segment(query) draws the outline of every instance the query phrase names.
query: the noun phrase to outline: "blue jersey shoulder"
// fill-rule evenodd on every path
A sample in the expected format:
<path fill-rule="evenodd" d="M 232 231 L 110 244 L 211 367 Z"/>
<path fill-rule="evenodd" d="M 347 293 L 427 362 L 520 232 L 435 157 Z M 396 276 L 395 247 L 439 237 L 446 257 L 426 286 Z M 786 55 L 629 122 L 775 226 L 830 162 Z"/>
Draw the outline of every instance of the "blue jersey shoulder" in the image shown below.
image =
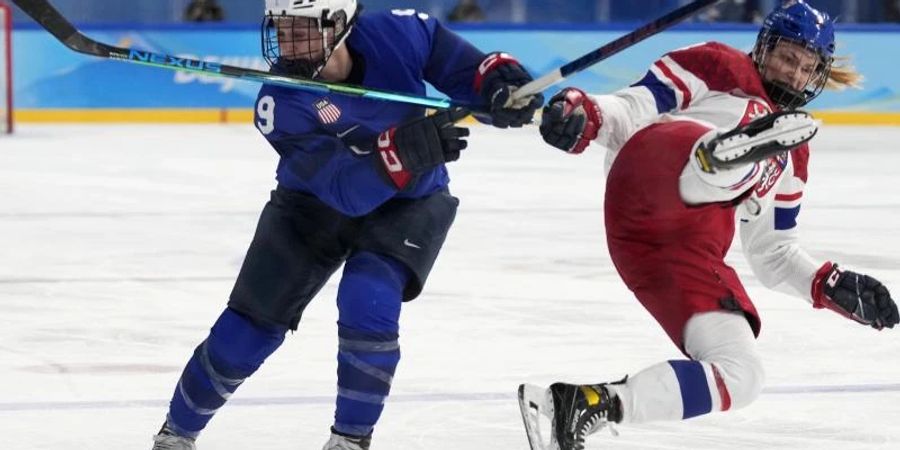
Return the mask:
<path fill-rule="evenodd" d="M 426 14 L 410 9 L 401 10 L 384 11 L 361 16 L 359 22 L 359 27 L 365 35 L 378 38 L 377 40 L 387 44 L 396 44 L 406 51 L 406 55 L 415 61 L 420 68 L 426 66 L 432 47 L 432 40 L 435 29 L 438 25 L 437 21 Z"/>

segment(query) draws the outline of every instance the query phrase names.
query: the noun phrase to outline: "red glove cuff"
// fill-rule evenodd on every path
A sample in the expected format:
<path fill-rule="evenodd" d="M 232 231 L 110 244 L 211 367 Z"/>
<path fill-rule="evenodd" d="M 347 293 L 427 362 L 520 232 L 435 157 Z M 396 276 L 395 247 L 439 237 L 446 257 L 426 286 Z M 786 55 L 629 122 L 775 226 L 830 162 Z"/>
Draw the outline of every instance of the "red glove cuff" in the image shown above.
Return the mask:
<path fill-rule="evenodd" d="M 821 266 L 813 278 L 812 292 L 813 308 L 819 309 L 823 308 L 834 309 L 847 317 L 847 312 L 840 309 L 833 308 L 834 303 L 825 294 L 825 282 L 830 286 L 834 286 L 841 274 L 841 272 L 833 262 L 829 261 Z"/>
<path fill-rule="evenodd" d="M 602 117 L 599 106 L 588 94 L 577 88 L 572 88 L 565 89 L 564 106 L 563 112 L 565 117 L 569 115 L 580 106 L 585 113 L 585 123 L 584 128 L 575 146 L 568 151 L 572 154 L 581 154 L 593 140 L 597 138 L 599 130 L 602 125 Z"/>
<path fill-rule="evenodd" d="M 507 53 L 497 52 L 488 55 L 481 63 L 478 67 L 475 75 L 474 84 L 474 88 L 475 92 L 480 93 L 485 77 L 492 71 L 504 64 L 520 64 L 518 60 Z"/>
<path fill-rule="evenodd" d="M 832 262 L 828 261 L 819 268 L 814 277 L 811 288 L 811 295 L 813 302 L 813 307 L 818 309 L 827 308 L 829 303 L 831 302 L 824 293 L 824 283 L 829 283 L 833 285 L 837 280 L 840 275 L 840 271 L 836 270 L 833 270 L 835 266 Z M 830 276 L 830 278 L 826 281 L 825 278 Z"/>
<path fill-rule="evenodd" d="M 398 155 L 394 140 L 395 129 L 393 128 L 381 133 L 377 140 L 377 149 L 386 172 L 395 186 L 402 190 L 413 178 L 412 174 L 406 170 Z"/>

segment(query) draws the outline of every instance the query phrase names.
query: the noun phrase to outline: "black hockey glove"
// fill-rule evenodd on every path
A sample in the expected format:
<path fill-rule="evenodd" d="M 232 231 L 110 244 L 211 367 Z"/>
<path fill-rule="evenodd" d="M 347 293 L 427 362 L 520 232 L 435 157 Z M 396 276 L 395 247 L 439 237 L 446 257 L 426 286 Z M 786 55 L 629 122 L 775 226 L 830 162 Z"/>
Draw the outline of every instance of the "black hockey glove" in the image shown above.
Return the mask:
<path fill-rule="evenodd" d="M 599 107 L 589 95 L 579 89 L 570 87 L 562 90 L 552 97 L 548 105 L 544 107 L 541 120 L 540 131 L 544 141 L 553 146 L 572 154 L 578 154 L 583 152 L 590 142 L 597 138 L 599 130 L 602 125 L 602 118 Z"/>
<path fill-rule="evenodd" d="M 813 293 L 814 307 L 830 309 L 846 317 L 879 330 L 886 328 L 892 328 L 900 322 L 900 317 L 897 306 L 886 287 L 875 278 L 850 271 L 839 270 L 838 265 L 828 262 L 817 273 L 813 281 Z"/>
<path fill-rule="evenodd" d="M 476 74 L 475 89 L 489 106 L 491 122 L 495 127 L 502 128 L 512 127 L 518 128 L 532 121 L 536 110 L 542 106 L 544 98 L 540 93 L 517 100 L 508 104 L 510 97 L 515 90 L 534 79 L 519 62 L 511 56 L 505 53 L 490 53 L 479 66 Z"/>
<path fill-rule="evenodd" d="M 461 151 L 466 148 L 467 142 L 463 138 L 469 135 L 469 129 L 453 125 L 469 115 L 469 111 L 461 107 L 438 112 L 432 115 L 412 120 L 382 132 L 377 139 L 376 145 L 379 155 L 380 165 L 396 188 L 403 189 L 416 176 L 441 164 L 457 160 Z"/>

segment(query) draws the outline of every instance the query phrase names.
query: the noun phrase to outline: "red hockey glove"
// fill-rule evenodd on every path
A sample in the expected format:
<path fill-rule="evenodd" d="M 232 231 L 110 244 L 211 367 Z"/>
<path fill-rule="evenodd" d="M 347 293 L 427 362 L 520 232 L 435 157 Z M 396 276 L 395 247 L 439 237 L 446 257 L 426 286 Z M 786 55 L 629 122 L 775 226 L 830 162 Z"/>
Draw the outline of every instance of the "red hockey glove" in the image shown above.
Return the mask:
<path fill-rule="evenodd" d="M 533 121 L 535 111 L 543 105 L 544 97 L 540 93 L 520 99 L 510 104 L 506 104 L 515 90 L 533 80 L 532 76 L 527 71 L 516 59 L 505 53 L 490 53 L 478 67 L 474 84 L 475 91 L 480 94 L 490 109 L 491 124 L 499 128 L 513 127 L 518 128 Z"/>
<path fill-rule="evenodd" d="M 551 98 L 549 103 L 543 110 L 540 132 L 545 142 L 555 147 L 572 154 L 581 154 L 590 143 L 597 138 L 602 122 L 600 108 L 589 95 L 579 89 L 570 87 L 562 90 Z"/>
<path fill-rule="evenodd" d="M 818 308 L 825 308 L 830 309 L 846 317 L 879 330 L 885 327 L 892 328 L 900 322 L 900 317 L 897 306 L 886 287 L 877 280 L 869 276 L 839 269 L 837 264 L 829 262 L 820 268 L 813 280 L 812 289 L 813 307 Z"/>
<path fill-rule="evenodd" d="M 415 119 L 382 132 L 377 139 L 376 146 L 379 156 L 379 165 L 398 189 L 403 189 L 414 177 L 443 163 L 457 160 L 462 150 L 466 148 L 467 142 L 463 138 L 469 135 L 469 129 L 453 125 L 470 114 L 464 108 L 454 108 L 449 110 L 441 111 L 432 115 Z"/>

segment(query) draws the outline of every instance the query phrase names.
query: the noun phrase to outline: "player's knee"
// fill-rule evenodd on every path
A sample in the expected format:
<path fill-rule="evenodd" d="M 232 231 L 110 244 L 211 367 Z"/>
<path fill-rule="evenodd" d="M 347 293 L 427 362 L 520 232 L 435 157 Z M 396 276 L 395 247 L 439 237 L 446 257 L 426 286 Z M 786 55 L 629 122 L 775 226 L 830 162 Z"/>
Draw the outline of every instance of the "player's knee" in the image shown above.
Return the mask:
<path fill-rule="evenodd" d="M 746 406 L 757 399 L 763 387 L 765 380 L 764 366 L 758 351 L 752 329 L 744 315 L 736 313 L 719 311 L 694 315 L 685 328 L 685 349 L 694 359 L 713 365 L 716 384 L 720 391 L 723 409 L 734 409 Z"/>
<path fill-rule="evenodd" d="M 394 291 L 403 288 L 409 277 L 409 271 L 403 264 L 393 258 L 369 252 L 359 252 L 347 260 L 344 272 L 344 279 L 350 278 L 356 283 L 366 284 L 371 288 Z"/>
<path fill-rule="evenodd" d="M 397 331 L 403 291 L 409 277 L 409 270 L 399 262 L 391 258 L 367 252 L 362 252 L 355 255 L 347 261 L 341 281 L 338 294 L 339 322 L 344 327 L 361 330 L 382 331 Z"/>
<path fill-rule="evenodd" d="M 737 409 L 747 406 L 752 403 L 759 397 L 765 382 L 765 373 L 762 360 L 758 353 L 754 351 L 717 361 L 710 361 L 720 374 L 731 403 L 731 409 Z"/>
<path fill-rule="evenodd" d="M 214 370 L 222 376 L 239 379 L 249 376 L 259 368 L 267 357 L 271 355 L 283 342 L 287 328 L 276 326 L 267 326 L 258 324 L 229 308 L 224 311 L 212 328 L 210 334 L 205 343 L 199 347 L 198 351 L 203 352 Z"/>

